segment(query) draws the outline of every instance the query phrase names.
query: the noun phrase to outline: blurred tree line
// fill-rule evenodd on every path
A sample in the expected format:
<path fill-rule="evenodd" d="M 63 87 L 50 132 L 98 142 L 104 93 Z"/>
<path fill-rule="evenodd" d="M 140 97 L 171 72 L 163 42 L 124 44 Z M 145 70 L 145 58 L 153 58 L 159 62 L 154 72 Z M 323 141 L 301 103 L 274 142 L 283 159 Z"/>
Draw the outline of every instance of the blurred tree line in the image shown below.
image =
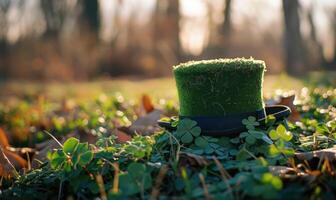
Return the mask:
<path fill-rule="evenodd" d="M 259 39 L 244 27 L 238 28 L 234 26 L 233 7 L 237 0 L 203 0 L 207 10 L 208 41 L 200 53 L 196 55 L 186 51 L 181 42 L 181 29 L 184 19 L 181 13 L 181 0 L 154 0 L 154 6 L 150 13 L 149 20 L 141 24 L 142 13 L 137 12 L 137 4 L 141 5 L 145 1 L 137 1 L 131 9 L 129 16 L 125 19 L 123 11 L 125 0 L 111 0 L 113 4 L 108 11 L 108 20 L 103 21 L 102 0 L 0 0 L 0 75 L 2 79 L 63 80 L 87 80 L 101 76 L 139 75 L 149 77 L 170 75 L 172 65 L 191 59 L 201 59 L 221 57 L 250 56 L 266 60 L 270 72 L 279 72 L 284 68 L 289 74 L 300 75 L 310 70 L 327 69 L 335 69 L 336 63 L 336 9 L 329 9 L 330 20 L 333 24 L 334 50 L 334 55 L 332 59 L 326 60 L 323 51 L 323 46 L 317 37 L 316 19 L 314 22 L 314 6 L 304 10 L 299 0 L 282 0 L 283 28 L 270 27 L 268 32 L 260 34 Z M 214 20 L 213 13 L 219 1 L 222 1 L 222 20 L 218 21 Z M 109 23 L 113 24 L 109 39 L 102 39 L 104 34 L 103 23 Z M 301 29 L 303 19 L 309 22 L 309 35 L 303 36 Z M 33 22 L 26 20 L 26 15 L 35 14 L 38 19 Z M 13 23 L 18 23 L 15 30 Z"/>

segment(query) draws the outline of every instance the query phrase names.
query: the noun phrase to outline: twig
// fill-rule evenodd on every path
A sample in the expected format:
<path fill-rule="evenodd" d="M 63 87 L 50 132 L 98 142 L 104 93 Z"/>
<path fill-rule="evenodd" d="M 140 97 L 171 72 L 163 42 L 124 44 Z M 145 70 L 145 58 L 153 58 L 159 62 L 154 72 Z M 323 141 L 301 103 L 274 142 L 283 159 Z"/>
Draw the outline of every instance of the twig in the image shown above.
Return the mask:
<path fill-rule="evenodd" d="M 210 197 L 208 189 L 206 184 L 205 181 L 203 174 L 199 173 L 199 177 L 204 191 L 204 195 L 206 200 L 211 200 L 211 197 Z"/>
<path fill-rule="evenodd" d="M 179 160 L 179 157 L 181 146 L 178 140 L 172 133 L 168 132 L 166 133 L 168 133 L 170 137 L 170 141 L 172 144 L 172 139 L 171 141 L 172 137 L 176 142 L 177 144 L 176 157 L 176 162 L 180 161 Z"/>
<path fill-rule="evenodd" d="M 107 200 L 107 195 L 105 189 L 104 183 L 102 175 L 98 174 L 96 177 L 96 181 L 98 185 L 101 199 L 103 200 Z"/>
<path fill-rule="evenodd" d="M 57 139 L 57 138 L 52 135 L 52 134 L 45 130 L 46 131 L 42 131 L 47 134 L 51 137 L 51 138 L 55 140 L 59 146 L 63 148 L 63 146 Z"/>
<path fill-rule="evenodd" d="M 228 178 L 232 178 L 228 172 L 227 172 L 219 161 L 214 155 L 213 158 L 218 168 L 221 175 L 222 179 L 226 185 L 228 189 L 229 193 L 231 197 L 231 199 L 234 199 L 233 192 L 232 194 L 232 189 L 228 181 Z"/>
<path fill-rule="evenodd" d="M 112 191 L 114 194 L 118 193 L 119 189 L 118 190 L 119 186 L 119 164 L 117 163 L 112 163 L 113 168 L 114 166 L 114 171 L 113 186 Z"/>
<path fill-rule="evenodd" d="M 31 162 L 30 157 L 28 152 L 26 152 L 27 160 L 28 166 L 28 170 L 31 170 Z"/>
<path fill-rule="evenodd" d="M 151 194 L 151 200 L 156 200 L 160 192 L 160 186 L 168 170 L 168 168 L 165 164 L 160 170 L 155 182 L 155 184 Z"/>

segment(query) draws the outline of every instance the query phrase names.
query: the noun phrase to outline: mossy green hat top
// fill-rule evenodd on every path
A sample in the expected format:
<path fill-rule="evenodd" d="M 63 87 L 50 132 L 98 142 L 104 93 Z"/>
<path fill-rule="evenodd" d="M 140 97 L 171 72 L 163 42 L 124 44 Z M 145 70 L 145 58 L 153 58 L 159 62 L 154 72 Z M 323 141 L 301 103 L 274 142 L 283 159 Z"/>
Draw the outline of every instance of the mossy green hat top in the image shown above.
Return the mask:
<path fill-rule="evenodd" d="M 265 119 L 267 112 L 264 107 L 262 89 L 263 77 L 266 67 L 264 61 L 259 60 L 239 58 L 233 59 L 220 59 L 196 61 L 192 61 L 174 66 L 173 70 L 177 87 L 180 105 L 180 118 L 189 118 L 197 121 L 203 132 L 210 134 L 224 132 L 235 132 L 243 127 L 241 121 L 249 116 L 253 116 L 260 120 Z M 282 111 L 277 108 L 276 111 Z"/>

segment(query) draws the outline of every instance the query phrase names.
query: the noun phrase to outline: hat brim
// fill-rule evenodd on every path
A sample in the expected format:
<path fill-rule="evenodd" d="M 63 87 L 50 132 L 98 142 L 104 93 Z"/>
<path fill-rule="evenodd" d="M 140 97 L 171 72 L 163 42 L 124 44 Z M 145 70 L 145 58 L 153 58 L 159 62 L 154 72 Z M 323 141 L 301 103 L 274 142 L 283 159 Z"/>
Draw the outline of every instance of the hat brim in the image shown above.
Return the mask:
<path fill-rule="evenodd" d="M 264 109 L 253 112 L 243 113 L 240 114 L 221 117 L 204 117 L 200 116 L 196 117 L 192 116 L 193 117 L 185 116 L 179 116 L 179 119 L 188 118 L 197 122 L 199 127 L 202 129 L 202 134 L 210 136 L 233 136 L 246 130 L 245 124 L 242 124 L 242 120 L 250 116 L 254 116 L 260 125 L 264 125 L 268 116 L 273 115 L 276 121 L 283 120 L 291 114 L 291 110 L 288 106 L 280 105 L 275 105 L 273 106 L 266 106 Z M 158 121 L 158 125 L 168 130 L 172 131 L 176 129 L 176 127 L 172 126 L 171 122 L 163 121 Z"/>

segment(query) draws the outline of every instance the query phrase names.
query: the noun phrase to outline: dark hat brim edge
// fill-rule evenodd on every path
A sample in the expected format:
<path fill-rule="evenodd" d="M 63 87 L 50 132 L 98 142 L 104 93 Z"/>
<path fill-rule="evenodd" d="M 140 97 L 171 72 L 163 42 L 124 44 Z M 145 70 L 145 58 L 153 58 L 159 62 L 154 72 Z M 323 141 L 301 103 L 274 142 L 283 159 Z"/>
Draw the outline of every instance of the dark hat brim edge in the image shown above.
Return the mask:
<path fill-rule="evenodd" d="M 264 109 L 252 112 L 243 113 L 235 115 L 228 116 L 222 117 L 195 117 L 181 116 L 178 118 L 188 118 L 192 120 L 196 121 L 202 130 L 202 135 L 213 136 L 234 136 L 242 132 L 246 131 L 246 127 L 242 124 L 242 120 L 250 116 L 254 116 L 257 120 L 261 126 L 265 125 L 267 117 L 271 115 L 274 116 L 275 120 L 278 121 L 282 120 L 288 117 L 291 113 L 290 107 L 283 105 L 274 105 L 272 106 L 266 106 Z M 172 126 L 171 122 L 163 121 L 158 121 L 159 126 L 168 130 L 172 131 L 176 130 L 176 127 Z"/>

